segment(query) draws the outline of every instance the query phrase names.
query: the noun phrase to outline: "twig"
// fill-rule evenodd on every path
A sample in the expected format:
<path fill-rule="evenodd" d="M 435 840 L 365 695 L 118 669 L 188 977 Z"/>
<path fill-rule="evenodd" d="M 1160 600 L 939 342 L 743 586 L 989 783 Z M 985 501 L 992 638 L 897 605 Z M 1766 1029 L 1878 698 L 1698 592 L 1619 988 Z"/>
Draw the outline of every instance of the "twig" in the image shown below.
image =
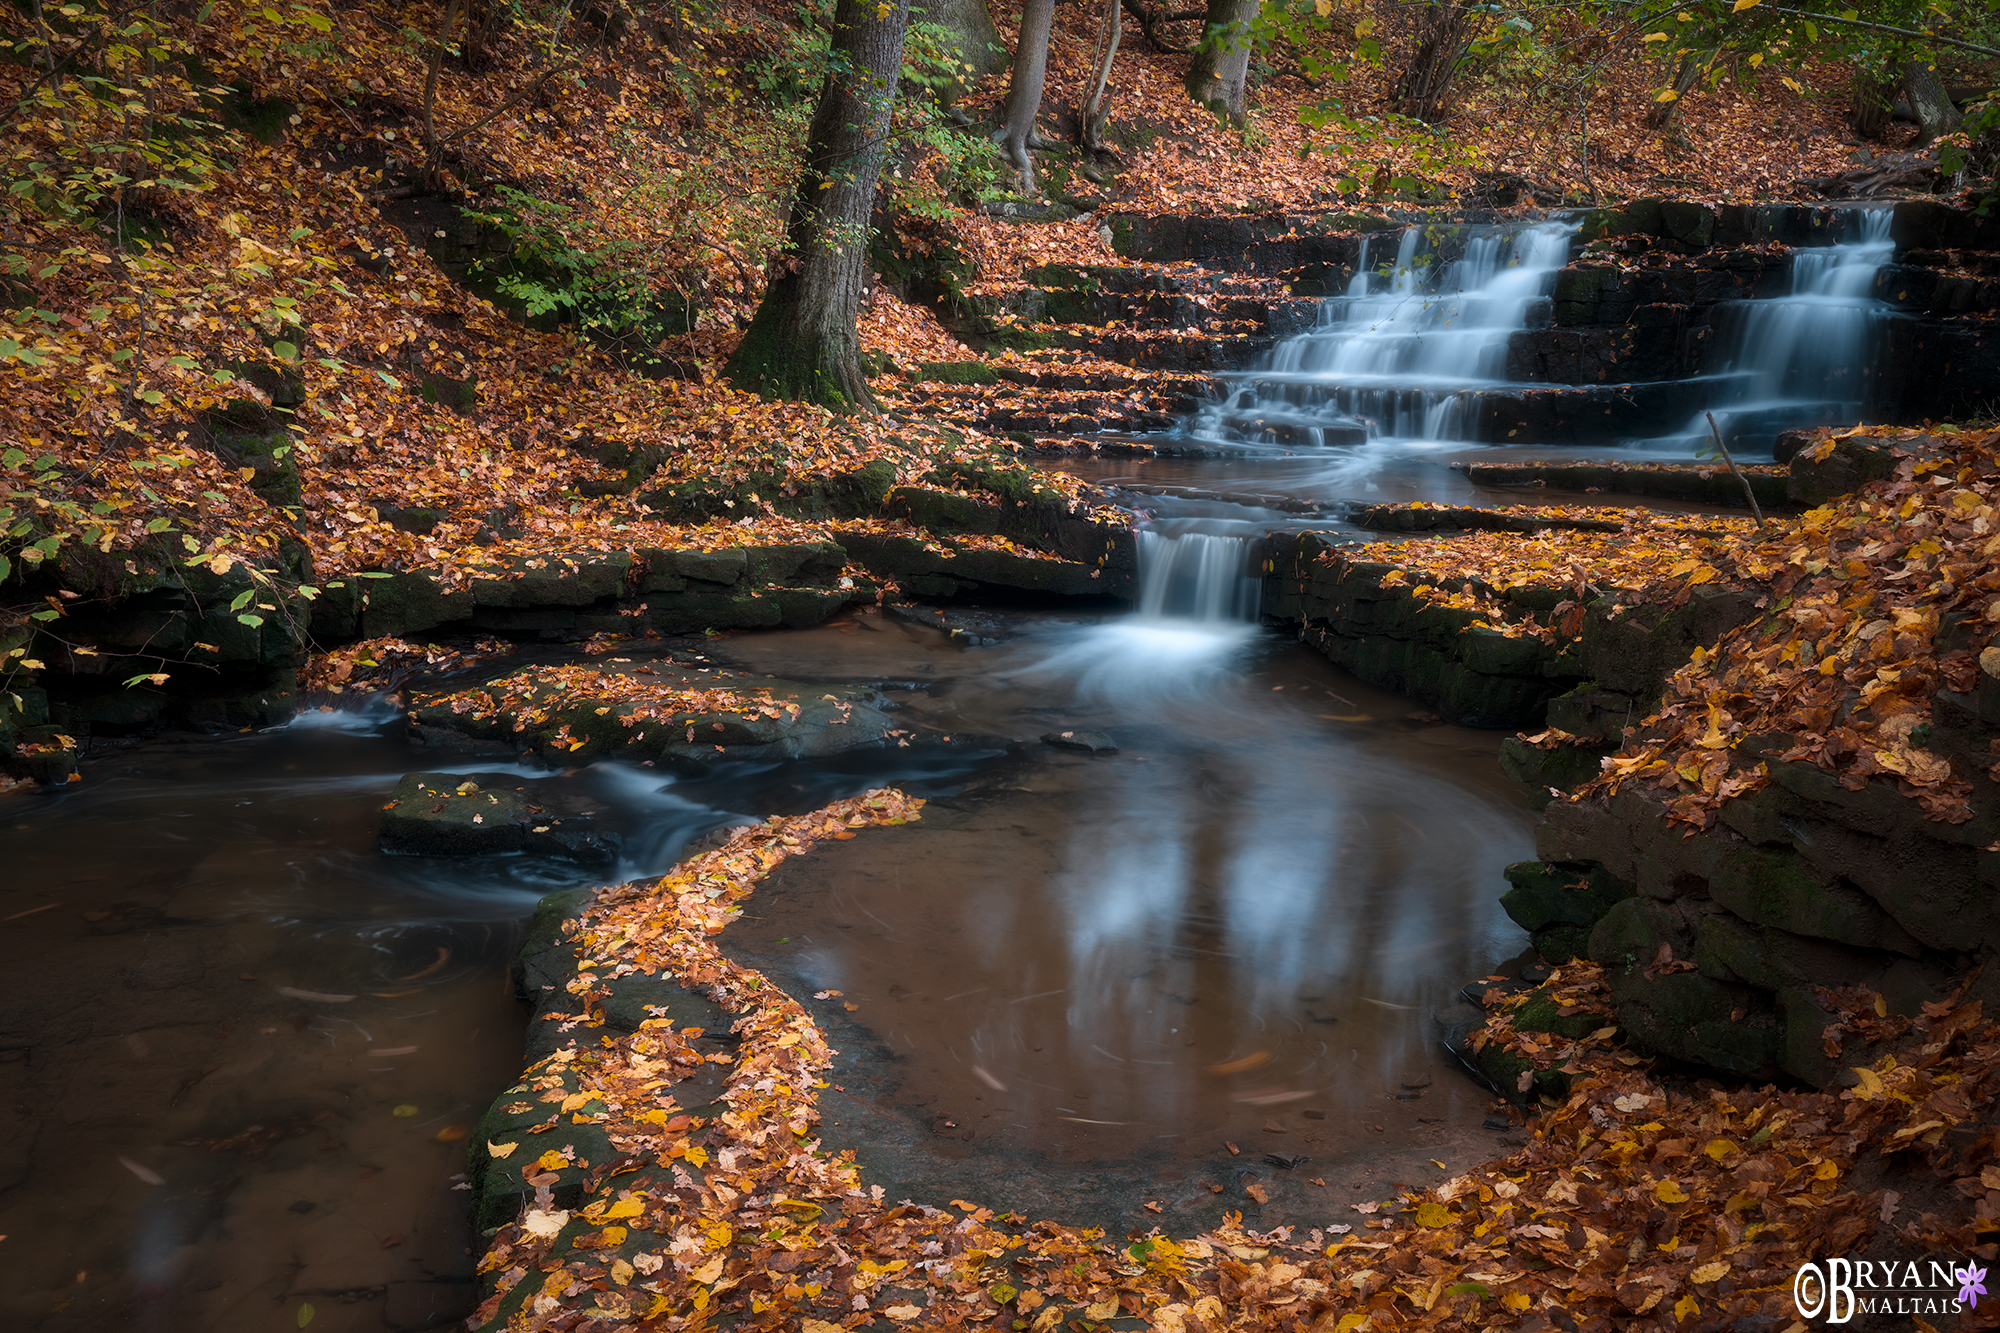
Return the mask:
<path fill-rule="evenodd" d="M 1715 443 L 1729 469 L 1739 482 L 1756 519 L 1760 532 L 1765 528 L 1766 522 L 1748 479 L 1735 462 L 1720 434 L 1712 412 L 1704 412 Z"/>

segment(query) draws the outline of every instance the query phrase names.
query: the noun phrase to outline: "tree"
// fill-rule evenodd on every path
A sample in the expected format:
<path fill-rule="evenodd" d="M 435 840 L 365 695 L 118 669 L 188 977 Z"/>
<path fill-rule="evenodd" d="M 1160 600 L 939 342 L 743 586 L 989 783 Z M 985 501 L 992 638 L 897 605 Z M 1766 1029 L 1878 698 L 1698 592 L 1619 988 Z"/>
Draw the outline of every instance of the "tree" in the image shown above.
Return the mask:
<path fill-rule="evenodd" d="M 1912 56 L 1903 61 L 1900 69 L 1902 85 L 1912 113 L 1920 128 L 1919 147 L 1926 146 L 1941 137 L 1957 130 L 1964 119 L 1937 77 L 1933 63 L 1921 56 Z"/>
<path fill-rule="evenodd" d="M 1003 157 L 1019 171 L 1022 191 L 1031 194 L 1037 189 L 1030 146 L 1044 88 L 1054 0 L 1025 0 L 1019 38 L 1017 42 L 1004 123 L 996 138 Z"/>
<path fill-rule="evenodd" d="M 1446 117 L 1448 89 L 1473 40 L 1473 5 L 1464 0 L 1426 0 L 1416 16 L 1413 32 L 1418 45 L 1394 92 L 1397 109 L 1403 114 L 1428 123 L 1440 122 Z"/>
<path fill-rule="evenodd" d="M 1191 99 L 1232 123 L 1241 123 L 1245 114 L 1248 67 L 1252 44 L 1249 31 L 1261 7 L 1259 0 L 1208 0 L 1204 36 L 1193 52 L 1184 83 Z"/>
<path fill-rule="evenodd" d="M 858 322 L 873 201 L 901 67 L 902 51 L 910 16 L 910 0 L 836 0 L 828 69 L 809 130 L 803 164 L 788 218 L 786 251 L 772 264 L 763 300 L 724 372 L 734 385 L 768 396 L 811 401 L 841 410 L 875 405 L 860 366 Z"/>
<path fill-rule="evenodd" d="M 949 32 L 960 59 L 967 64 L 974 79 L 995 73 L 1006 66 L 1006 51 L 985 0 L 918 0 L 913 5 L 913 20 L 935 24 Z"/>
<path fill-rule="evenodd" d="M 1103 130 L 1107 117 L 1105 99 L 1111 72 L 1122 41 L 1122 0 L 1103 0 L 1104 6 L 1093 54 L 1096 73 L 1079 107 L 1079 142 L 1086 150 L 1104 152 Z"/>

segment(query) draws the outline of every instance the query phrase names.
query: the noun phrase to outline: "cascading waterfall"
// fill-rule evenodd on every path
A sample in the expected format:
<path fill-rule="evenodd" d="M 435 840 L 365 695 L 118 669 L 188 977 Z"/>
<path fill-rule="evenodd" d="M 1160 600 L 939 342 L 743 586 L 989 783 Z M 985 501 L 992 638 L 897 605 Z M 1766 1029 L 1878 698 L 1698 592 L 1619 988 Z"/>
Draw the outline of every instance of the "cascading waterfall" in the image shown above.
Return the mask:
<path fill-rule="evenodd" d="M 1714 317 L 1735 350 L 1723 365 L 1724 380 L 1741 386 L 1712 411 L 1724 439 L 1737 449 L 1768 448 L 1780 430 L 1855 420 L 1866 409 L 1872 335 L 1892 313 L 1888 305 L 1872 296 L 1876 272 L 1892 255 L 1896 244 L 1890 237 L 1891 209 L 1879 208 L 1850 213 L 1852 235 L 1836 245 L 1794 250 L 1791 291 L 1786 297 L 1724 303 Z M 1645 442 L 1649 448 L 1701 447 L 1710 437 L 1706 415 L 1698 414 L 1679 434 Z"/>
<path fill-rule="evenodd" d="M 1146 622 L 1191 621 L 1202 627 L 1240 626 L 1257 618 L 1260 589 L 1259 581 L 1247 572 L 1251 538 L 1192 532 L 1171 536 L 1149 528 L 1138 533 L 1138 554 L 1141 585 L 1135 615 Z"/>
<path fill-rule="evenodd" d="M 1404 229 L 1390 273 L 1373 275 L 1367 269 L 1368 241 L 1363 241 L 1359 266 L 1344 295 L 1324 302 L 1317 327 L 1276 347 L 1270 369 L 1248 373 L 1223 403 L 1201 410 L 1188 426 L 1195 437 L 1238 443 L 1292 445 L 1354 444 L 1374 438 L 1457 440 L 1467 424 L 1466 391 L 1505 382 L 1509 340 L 1547 308 L 1546 295 L 1555 273 L 1566 263 L 1576 224 L 1550 221 L 1513 230 L 1473 229 L 1466 235 L 1463 255 L 1439 267 L 1420 259 L 1421 229 Z"/>

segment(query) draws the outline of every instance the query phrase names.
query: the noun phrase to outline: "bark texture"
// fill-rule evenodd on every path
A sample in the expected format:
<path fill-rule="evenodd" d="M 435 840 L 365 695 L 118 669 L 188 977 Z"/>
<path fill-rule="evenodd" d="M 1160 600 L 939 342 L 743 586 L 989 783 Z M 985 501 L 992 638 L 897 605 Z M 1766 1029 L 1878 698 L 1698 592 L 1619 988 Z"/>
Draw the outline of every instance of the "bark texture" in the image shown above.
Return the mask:
<path fill-rule="evenodd" d="M 1006 47 L 988 9 L 986 0 L 921 0 L 912 6 L 912 20 L 934 23 L 950 31 L 962 59 L 973 67 L 972 81 L 997 72 L 1006 66 Z"/>
<path fill-rule="evenodd" d="M 1902 67 L 1902 84 L 1912 113 L 1920 128 L 1919 147 L 1924 146 L 1960 127 L 1963 117 L 1938 79 L 1931 63 L 1922 57 L 1915 57 L 1905 61 Z"/>
<path fill-rule="evenodd" d="M 1029 147 L 1044 90 L 1054 0 L 1025 0 L 1020 33 L 1015 53 L 1005 121 L 997 138 L 1004 158 L 1019 171 L 1023 192 L 1033 193 L 1037 187 Z"/>
<path fill-rule="evenodd" d="M 1260 8 L 1259 0 L 1208 0 L 1203 40 L 1195 47 L 1184 83 L 1191 99 L 1232 123 L 1240 123 L 1245 115 L 1248 66 L 1251 50 L 1248 31 Z"/>
<path fill-rule="evenodd" d="M 725 373 L 735 386 L 773 397 L 810 401 L 841 410 L 875 405 L 860 366 L 857 324 L 864 283 L 870 218 L 910 13 L 909 0 L 882 5 L 876 0 L 838 0 L 833 21 L 833 60 L 811 123 L 804 163 L 788 219 L 788 251 L 773 265 L 765 295 Z"/>

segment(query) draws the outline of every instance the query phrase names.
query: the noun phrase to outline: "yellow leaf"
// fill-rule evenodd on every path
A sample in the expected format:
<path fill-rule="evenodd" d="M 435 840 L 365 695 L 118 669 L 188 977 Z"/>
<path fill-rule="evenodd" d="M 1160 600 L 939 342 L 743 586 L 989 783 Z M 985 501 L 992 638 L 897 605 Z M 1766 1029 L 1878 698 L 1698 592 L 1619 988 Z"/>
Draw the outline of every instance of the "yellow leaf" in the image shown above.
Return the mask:
<path fill-rule="evenodd" d="M 1839 1168 L 1836 1163 L 1829 1161 L 1822 1161 L 1814 1171 L 1814 1180 L 1824 1181 L 1837 1179 L 1839 1175 Z"/>
<path fill-rule="evenodd" d="M 726 1255 L 717 1254 L 701 1267 L 693 1271 L 690 1275 L 694 1281 L 704 1284 L 713 1284 L 722 1276 L 726 1263 Z"/>
<path fill-rule="evenodd" d="M 1418 1206 L 1414 1218 L 1420 1226 L 1433 1229 L 1442 1228 L 1450 1224 L 1452 1216 L 1448 1209 L 1438 1203 L 1428 1201 Z"/>
<path fill-rule="evenodd" d="M 1121 1307 L 1117 1299 L 1111 1298 L 1085 1306 L 1083 1313 L 1086 1319 L 1095 1322 L 1102 1322 L 1118 1316 Z"/>
<path fill-rule="evenodd" d="M 644 1205 L 643 1200 L 637 1197 L 629 1197 L 613 1203 L 606 1211 L 604 1215 L 607 1219 L 614 1220 L 642 1215 Z"/>
<path fill-rule="evenodd" d="M 568 1159 L 554 1149 L 541 1154 L 536 1163 L 546 1171 L 553 1171 L 560 1170 L 568 1166 Z"/>
<path fill-rule="evenodd" d="M 1330 17 L 1333 11 L 1331 0 L 1316 0 L 1315 9 L 1318 16 L 1322 18 Z"/>
<path fill-rule="evenodd" d="M 1335 1328 L 1335 1333 L 1350 1333 L 1367 1322 L 1370 1316 L 1366 1313 L 1354 1312 L 1342 1316 Z"/>
<path fill-rule="evenodd" d="M 603 1244 L 607 1247 L 614 1247 L 623 1244 L 628 1234 L 628 1229 L 622 1226 L 606 1226 L 600 1234 Z"/>
<path fill-rule="evenodd" d="M 1654 100 L 1658 103 L 1670 103 L 1678 100 L 1679 95 L 1676 91 L 1670 89 L 1664 90 L 1657 94 Z"/>
<path fill-rule="evenodd" d="M 1664 41 L 1668 39 L 1668 35 L 1664 32 L 1656 32 L 1647 34 L 1642 38 L 1642 42 L 1649 42 Z"/>
<path fill-rule="evenodd" d="M 1803 94 L 1805 89 L 1795 80 L 1789 77 L 1781 76 L 1781 82 L 1787 87 L 1796 93 Z"/>
<path fill-rule="evenodd" d="M 565 1113 L 574 1111 L 592 1099 L 592 1094 L 585 1092 L 579 1092 L 568 1095 L 561 1104 L 560 1111 Z"/>
<path fill-rule="evenodd" d="M 1731 1154 L 1739 1151 L 1737 1145 L 1725 1139 L 1717 1139 L 1710 1142 L 1704 1149 L 1705 1155 L 1719 1163 Z"/>
<path fill-rule="evenodd" d="M 1524 1292 L 1516 1290 L 1510 1290 L 1502 1295 L 1501 1304 L 1508 1309 L 1517 1313 L 1526 1311 L 1532 1303 L 1532 1299 Z"/>
<path fill-rule="evenodd" d="M 1870 1069 L 1863 1067 L 1854 1067 L 1853 1071 L 1857 1076 L 1858 1082 L 1853 1094 L 1855 1099 L 1863 1101 L 1880 1099 L 1886 1096 L 1886 1088 L 1880 1076 Z"/>
<path fill-rule="evenodd" d="M 503 1159 L 511 1155 L 519 1146 L 518 1142 L 503 1143 L 488 1142 L 487 1147 L 489 1157 L 496 1159 Z"/>
<path fill-rule="evenodd" d="M 1764 56 L 1761 52 L 1751 54 L 1748 58 L 1748 63 L 1753 69 L 1760 67 L 1764 60 Z"/>
<path fill-rule="evenodd" d="M 1674 1204 L 1687 1202 L 1690 1196 L 1671 1179 L 1659 1181 L 1653 1192 L 1661 1203 Z"/>
<path fill-rule="evenodd" d="M 1691 1315 L 1699 1314 L 1700 1307 L 1691 1294 L 1682 1296 L 1673 1308 L 1675 1317 L 1677 1322 L 1683 1322 Z M 1739 4 L 1754 4 L 1757 0 L 1739 0 Z"/>
<path fill-rule="evenodd" d="M 1760 0 L 1736 0 L 1732 8 L 1732 12 L 1739 12 L 1755 6 Z"/>
<path fill-rule="evenodd" d="M 1703 1284 L 1715 1282 L 1728 1274 L 1730 1267 L 1728 1260 L 1718 1260 L 1697 1267 L 1691 1273 L 1689 1279 L 1692 1283 Z"/>
<path fill-rule="evenodd" d="M 1873 1007 L 1878 1017 L 1886 1017 L 1888 1012 L 1885 998 L 1879 993 L 1874 996 Z"/>

